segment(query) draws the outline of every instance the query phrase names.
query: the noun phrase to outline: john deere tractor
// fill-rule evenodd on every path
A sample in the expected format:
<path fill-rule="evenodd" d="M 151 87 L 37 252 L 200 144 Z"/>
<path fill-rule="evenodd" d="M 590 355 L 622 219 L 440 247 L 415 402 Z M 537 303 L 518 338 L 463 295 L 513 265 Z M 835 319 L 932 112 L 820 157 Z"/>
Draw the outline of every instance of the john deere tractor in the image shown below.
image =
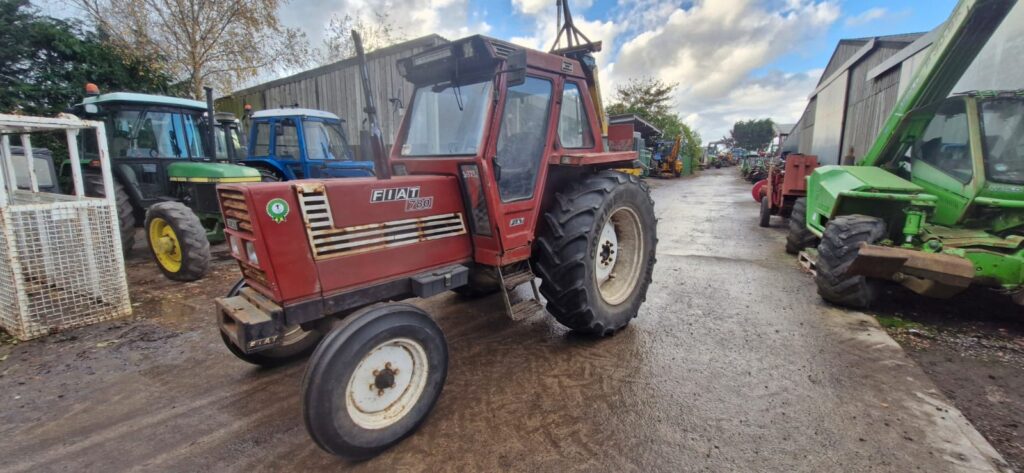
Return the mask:
<path fill-rule="evenodd" d="M 829 302 L 857 308 L 868 307 L 877 296 L 879 282 L 897 282 L 920 294 L 947 298 L 972 285 L 986 286 L 1012 295 L 1017 302 L 1024 301 L 1024 91 L 967 92 L 949 96 L 950 91 L 1015 2 L 999 0 L 962 0 L 951 15 L 871 149 L 856 166 L 822 166 L 809 176 L 807 198 L 796 203 L 786 249 L 794 252 L 817 243 L 817 249 L 804 253 L 815 264 L 818 293 Z"/>
<path fill-rule="evenodd" d="M 126 252 L 133 248 L 136 225 L 144 222 L 146 238 L 155 261 L 164 275 L 172 280 L 189 281 L 201 278 L 208 269 L 210 257 L 209 241 L 224 241 L 223 226 L 215 190 L 217 183 L 260 182 L 259 170 L 241 166 L 214 162 L 209 151 L 210 127 L 200 125 L 210 105 L 198 101 L 171 97 L 121 92 L 102 94 L 90 83 L 85 99 L 72 110 L 80 117 L 104 122 L 115 181 L 114 186 L 120 222 L 122 245 Z M 102 178 L 98 170 L 90 173 L 88 166 L 84 178 L 88 194 L 103 196 Z M 98 164 L 96 157 L 99 152 L 96 140 L 86 136 L 83 142 L 82 159 L 87 165 Z"/>

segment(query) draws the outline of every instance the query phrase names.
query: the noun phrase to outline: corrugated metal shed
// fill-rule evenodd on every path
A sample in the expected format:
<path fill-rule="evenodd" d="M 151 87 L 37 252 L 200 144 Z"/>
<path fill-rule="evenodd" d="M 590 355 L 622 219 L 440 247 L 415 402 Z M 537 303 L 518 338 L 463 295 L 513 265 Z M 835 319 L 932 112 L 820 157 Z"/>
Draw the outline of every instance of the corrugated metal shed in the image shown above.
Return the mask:
<path fill-rule="evenodd" d="M 217 100 L 217 110 L 233 112 L 240 117 L 245 104 L 251 104 L 254 111 L 282 107 L 296 107 L 317 109 L 333 113 L 345 120 L 346 131 L 350 137 L 357 137 L 363 120 L 364 101 L 358 69 L 358 62 L 354 57 L 234 92 Z M 407 105 L 413 91 L 412 85 L 403 79 L 397 69 L 397 61 L 449 41 L 437 35 L 429 35 L 373 51 L 367 54 L 368 69 L 375 96 L 385 141 L 390 145 L 394 140 L 401 118 L 391 107 L 388 99 L 399 98 Z"/>

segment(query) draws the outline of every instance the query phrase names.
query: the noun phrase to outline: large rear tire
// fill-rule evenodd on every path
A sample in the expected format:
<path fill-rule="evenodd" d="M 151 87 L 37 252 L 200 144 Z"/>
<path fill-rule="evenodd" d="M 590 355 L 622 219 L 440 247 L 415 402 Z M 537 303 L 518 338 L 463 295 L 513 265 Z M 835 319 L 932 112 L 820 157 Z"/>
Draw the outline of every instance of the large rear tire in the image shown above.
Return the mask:
<path fill-rule="evenodd" d="M 802 197 L 795 200 L 790 216 L 789 223 L 789 229 L 786 242 L 785 251 L 790 254 L 797 254 L 804 249 L 817 246 L 818 242 L 818 237 L 807 228 L 806 221 L 806 198 Z"/>
<path fill-rule="evenodd" d="M 862 243 L 874 244 L 885 238 L 886 232 L 885 222 L 878 218 L 861 215 L 847 215 L 837 217 L 828 223 L 818 248 L 818 257 L 815 281 L 818 287 L 818 293 L 823 299 L 834 304 L 859 309 L 868 308 L 875 300 L 879 291 L 879 281 L 859 275 L 850 275 L 845 272 L 857 256 Z"/>
<path fill-rule="evenodd" d="M 299 325 L 285 327 L 285 333 L 280 344 L 273 348 L 250 354 L 245 353 L 240 349 L 221 331 L 222 340 L 230 352 L 238 358 L 248 363 L 268 368 L 285 364 L 295 360 L 307 357 L 316 347 L 322 336 L 322 332 L 316 329 L 306 330 Z M 225 297 L 233 297 L 239 295 L 241 289 L 247 286 L 244 278 L 237 281 Z"/>
<path fill-rule="evenodd" d="M 134 210 L 128 195 L 123 186 L 115 179 L 113 183 L 122 249 L 125 255 L 129 254 L 135 244 L 135 222 Z M 95 172 L 86 172 L 83 177 L 83 182 L 87 196 L 98 197 L 106 197 L 104 188 L 102 175 Z"/>
<path fill-rule="evenodd" d="M 442 331 L 423 310 L 408 304 L 392 303 L 367 308 L 348 316 L 325 337 L 310 359 L 302 384 L 303 413 L 307 430 L 317 445 L 329 453 L 353 460 L 363 459 L 374 456 L 410 435 L 424 421 L 439 397 L 446 379 L 448 363 L 448 347 Z"/>
<path fill-rule="evenodd" d="M 210 247 L 206 232 L 199 219 L 188 207 L 181 203 L 172 201 L 156 203 L 148 209 L 146 215 L 146 231 L 151 253 L 160 270 L 167 278 L 178 281 L 194 281 L 203 277 L 209 268 L 210 258 Z"/>
<path fill-rule="evenodd" d="M 640 305 L 645 301 L 654 266 L 657 241 L 653 202 L 646 184 L 636 177 L 613 171 L 602 171 L 574 184 L 564 192 L 558 192 L 543 216 L 535 246 L 534 268 L 542 280 L 540 291 L 548 301 L 546 308 L 560 323 L 578 332 L 603 336 L 611 334 L 628 324 L 638 313 Z"/>

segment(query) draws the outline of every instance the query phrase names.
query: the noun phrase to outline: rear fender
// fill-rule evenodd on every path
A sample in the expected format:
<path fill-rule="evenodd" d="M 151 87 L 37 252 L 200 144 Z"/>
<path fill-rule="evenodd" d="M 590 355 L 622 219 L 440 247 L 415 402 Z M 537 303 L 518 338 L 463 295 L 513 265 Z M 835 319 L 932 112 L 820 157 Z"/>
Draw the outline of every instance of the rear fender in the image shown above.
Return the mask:
<path fill-rule="evenodd" d="M 274 172 L 280 176 L 283 176 L 284 180 L 295 180 L 296 178 L 295 174 L 288 168 L 282 165 L 275 160 L 269 159 L 254 159 L 250 158 L 242 161 L 239 163 L 249 167 L 266 169 Z"/>

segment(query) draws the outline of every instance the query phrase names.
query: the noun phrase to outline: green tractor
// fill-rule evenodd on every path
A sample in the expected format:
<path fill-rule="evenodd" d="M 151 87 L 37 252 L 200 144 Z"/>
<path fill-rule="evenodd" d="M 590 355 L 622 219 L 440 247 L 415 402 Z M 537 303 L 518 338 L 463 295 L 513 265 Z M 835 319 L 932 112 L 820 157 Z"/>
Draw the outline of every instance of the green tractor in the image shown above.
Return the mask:
<path fill-rule="evenodd" d="M 808 177 L 807 197 L 796 202 L 786 249 L 792 253 L 818 245 L 802 254 L 816 269 L 815 279 L 820 296 L 833 304 L 866 309 L 878 296 L 880 282 L 897 282 L 915 292 L 932 297 L 950 297 L 973 285 L 986 286 L 1012 295 L 1017 303 L 1024 303 L 1024 91 L 971 92 L 948 96 L 951 90 L 1015 2 L 999 0 L 964 0 L 958 4 L 869 152 L 854 166 L 821 166 Z"/>
<path fill-rule="evenodd" d="M 163 96 L 119 92 L 100 94 L 95 85 L 86 86 L 87 97 L 73 108 L 73 113 L 84 119 L 102 121 L 105 125 L 109 154 L 111 159 L 123 250 L 127 252 L 134 246 L 136 226 L 143 222 L 150 250 L 162 273 L 171 280 L 190 281 L 202 278 L 208 269 L 210 258 L 210 242 L 224 241 L 223 225 L 215 189 L 217 183 L 260 182 L 259 170 L 242 166 L 214 162 L 209 153 L 212 128 L 203 124 L 203 115 L 211 107 L 199 101 Z M 103 196 L 103 186 L 97 158 L 99 151 L 97 141 L 86 135 L 81 155 L 86 171 L 83 177 L 87 195 Z"/>

